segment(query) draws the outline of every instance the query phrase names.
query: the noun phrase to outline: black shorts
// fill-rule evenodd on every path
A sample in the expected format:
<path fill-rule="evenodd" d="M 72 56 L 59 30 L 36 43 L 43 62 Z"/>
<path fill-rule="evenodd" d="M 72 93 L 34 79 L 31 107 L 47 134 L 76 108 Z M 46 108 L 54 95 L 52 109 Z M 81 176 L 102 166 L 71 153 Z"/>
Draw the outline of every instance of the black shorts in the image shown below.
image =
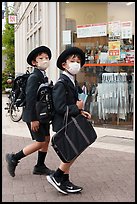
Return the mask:
<path fill-rule="evenodd" d="M 31 128 L 31 124 L 29 123 L 27 123 L 27 125 L 31 134 L 32 138 L 32 140 L 35 140 L 39 142 L 44 142 L 45 140 L 45 136 L 49 136 L 50 134 L 50 124 L 49 123 L 43 124 L 40 123 L 40 124 L 39 128 L 37 132 L 32 131 Z"/>

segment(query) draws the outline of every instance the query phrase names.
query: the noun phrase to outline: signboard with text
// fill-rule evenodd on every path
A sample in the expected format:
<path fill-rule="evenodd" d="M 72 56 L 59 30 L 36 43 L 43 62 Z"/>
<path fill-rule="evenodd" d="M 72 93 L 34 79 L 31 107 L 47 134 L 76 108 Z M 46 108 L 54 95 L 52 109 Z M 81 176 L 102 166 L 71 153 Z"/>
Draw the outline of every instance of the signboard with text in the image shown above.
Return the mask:
<path fill-rule="evenodd" d="M 80 25 L 77 26 L 77 38 L 81 38 L 92 37 L 103 36 L 107 36 L 107 23 L 102 23 L 98 24 L 94 24 Z"/>
<path fill-rule="evenodd" d="M 8 18 L 8 23 L 11 24 L 16 24 L 17 16 L 15 15 L 9 15 Z"/>
<path fill-rule="evenodd" d="M 109 60 L 115 60 L 113 61 L 120 59 L 120 41 L 110 41 L 109 43 L 108 41 L 108 46 Z"/>

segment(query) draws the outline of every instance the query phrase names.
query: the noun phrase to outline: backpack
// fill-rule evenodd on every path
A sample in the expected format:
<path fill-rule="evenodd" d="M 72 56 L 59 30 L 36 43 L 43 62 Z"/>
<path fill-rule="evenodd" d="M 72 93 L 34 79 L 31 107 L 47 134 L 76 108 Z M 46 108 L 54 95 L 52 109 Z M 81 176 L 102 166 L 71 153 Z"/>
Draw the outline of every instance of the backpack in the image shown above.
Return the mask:
<path fill-rule="evenodd" d="M 54 86 L 52 81 L 49 83 L 42 83 L 39 87 L 37 91 L 37 97 L 36 108 L 36 112 L 38 120 L 42 123 L 50 123 L 48 122 L 52 123 L 52 121 L 54 114 L 54 108 L 52 95 L 52 91 Z M 67 86 L 65 80 L 61 78 L 57 81 L 61 81 L 64 85 L 66 89 L 66 94 L 68 93 L 67 88 Z"/>
<path fill-rule="evenodd" d="M 17 107 L 21 107 L 25 106 L 26 100 L 25 101 L 26 95 L 25 93 L 27 81 L 29 76 L 30 76 L 31 73 L 28 71 L 26 71 L 26 73 L 22 75 L 18 76 L 14 79 L 14 81 L 13 85 L 12 90 L 14 93 L 15 97 L 14 101 Z"/>

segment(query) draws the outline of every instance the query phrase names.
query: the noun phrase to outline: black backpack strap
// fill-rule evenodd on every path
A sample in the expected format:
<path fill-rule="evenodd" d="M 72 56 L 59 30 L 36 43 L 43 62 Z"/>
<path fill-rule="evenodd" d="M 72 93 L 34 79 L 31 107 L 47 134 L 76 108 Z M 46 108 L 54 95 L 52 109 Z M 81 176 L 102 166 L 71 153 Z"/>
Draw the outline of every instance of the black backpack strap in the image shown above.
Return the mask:
<path fill-rule="evenodd" d="M 68 94 L 68 89 L 67 82 L 64 78 L 60 78 L 56 81 L 59 82 L 63 83 L 64 86 L 66 91 L 66 94 Z"/>

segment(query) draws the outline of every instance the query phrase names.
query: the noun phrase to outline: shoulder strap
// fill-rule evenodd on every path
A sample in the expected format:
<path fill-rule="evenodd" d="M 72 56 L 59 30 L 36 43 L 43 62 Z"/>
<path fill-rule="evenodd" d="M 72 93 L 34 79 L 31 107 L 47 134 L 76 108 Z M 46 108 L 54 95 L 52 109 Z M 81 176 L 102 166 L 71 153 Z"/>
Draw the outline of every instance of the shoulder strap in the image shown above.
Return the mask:
<path fill-rule="evenodd" d="M 40 77 L 40 76 L 33 72 L 31 72 L 30 75 L 31 77 L 33 75 L 34 76 L 39 80 L 39 84 L 44 83 L 45 83 L 43 78 L 42 80 Z"/>
<path fill-rule="evenodd" d="M 68 90 L 67 81 L 63 78 L 59 78 L 57 82 L 59 82 L 63 83 L 66 90 L 66 94 L 68 94 Z"/>

